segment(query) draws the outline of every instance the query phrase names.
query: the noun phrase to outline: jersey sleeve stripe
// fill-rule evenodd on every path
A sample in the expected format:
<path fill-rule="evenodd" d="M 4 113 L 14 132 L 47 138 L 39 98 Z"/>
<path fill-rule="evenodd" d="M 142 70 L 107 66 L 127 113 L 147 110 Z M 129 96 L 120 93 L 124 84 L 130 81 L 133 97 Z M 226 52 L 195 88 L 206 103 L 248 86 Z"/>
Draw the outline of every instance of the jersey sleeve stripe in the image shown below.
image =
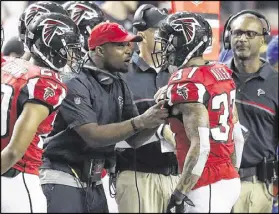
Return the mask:
<path fill-rule="evenodd" d="M 171 98 L 171 93 L 173 86 L 174 85 L 170 85 L 167 90 L 167 93 L 168 105 L 171 106 L 173 105 Z"/>
<path fill-rule="evenodd" d="M 188 76 L 188 78 L 192 78 L 192 77 L 199 67 L 194 67 L 191 71 Z"/>
<path fill-rule="evenodd" d="M 195 83 L 195 84 L 198 89 L 198 101 L 199 103 L 203 103 L 204 101 L 204 97 L 206 90 L 205 86 L 203 84 Z"/>
<path fill-rule="evenodd" d="M 32 78 L 34 79 L 30 79 L 27 84 L 28 89 L 29 99 L 34 99 L 34 90 L 37 83 L 39 79 L 40 78 Z"/>
<path fill-rule="evenodd" d="M 66 96 L 66 91 L 62 86 L 62 93 L 59 97 L 59 100 L 57 104 L 55 106 L 54 104 L 54 109 L 55 109 L 59 106 L 60 106 L 63 100 Z"/>

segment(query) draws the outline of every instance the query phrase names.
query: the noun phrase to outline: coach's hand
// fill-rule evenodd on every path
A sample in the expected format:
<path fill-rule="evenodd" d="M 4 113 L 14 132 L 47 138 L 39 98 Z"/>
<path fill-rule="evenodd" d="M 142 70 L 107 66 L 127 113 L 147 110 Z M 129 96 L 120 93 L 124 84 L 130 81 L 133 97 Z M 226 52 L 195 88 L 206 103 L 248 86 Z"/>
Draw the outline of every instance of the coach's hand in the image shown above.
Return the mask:
<path fill-rule="evenodd" d="M 168 85 L 167 85 L 163 87 L 162 87 L 158 90 L 154 96 L 155 101 L 157 104 L 160 100 L 164 100 L 166 98 L 166 94 Z"/>
<path fill-rule="evenodd" d="M 165 119 L 169 116 L 168 109 L 164 108 L 163 106 L 165 102 L 166 101 L 162 100 L 147 110 L 141 115 L 136 117 L 134 120 L 135 124 L 137 128 L 154 128 L 160 125 L 161 124 L 165 123 Z"/>

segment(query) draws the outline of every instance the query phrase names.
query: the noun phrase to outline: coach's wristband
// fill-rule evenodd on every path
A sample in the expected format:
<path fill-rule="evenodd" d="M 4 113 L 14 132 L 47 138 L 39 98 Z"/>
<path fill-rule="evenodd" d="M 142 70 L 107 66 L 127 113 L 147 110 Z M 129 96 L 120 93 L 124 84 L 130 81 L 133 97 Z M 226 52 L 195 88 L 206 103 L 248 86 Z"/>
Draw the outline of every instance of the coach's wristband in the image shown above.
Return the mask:
<path fill-rule="evenodd" d="M 139 131 L 136 126 L 134 122 L 134 121 L 133 117 L 130 121 L 131 121 L 131 124 L 133 128 L 134 132 L 138 132 Z"/>

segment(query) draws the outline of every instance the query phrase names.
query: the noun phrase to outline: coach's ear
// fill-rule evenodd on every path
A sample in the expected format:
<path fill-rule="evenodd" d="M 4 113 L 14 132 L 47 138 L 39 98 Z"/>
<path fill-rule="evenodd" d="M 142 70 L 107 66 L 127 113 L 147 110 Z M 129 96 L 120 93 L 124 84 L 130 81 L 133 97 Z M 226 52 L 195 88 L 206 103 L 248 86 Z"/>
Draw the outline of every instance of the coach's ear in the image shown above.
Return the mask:
<path fill-rule="evenodd" d="M 96 55 L 102 57 L 104 57 L 104 50 L 102 46 L 96 46 L 95 51 Z"/>

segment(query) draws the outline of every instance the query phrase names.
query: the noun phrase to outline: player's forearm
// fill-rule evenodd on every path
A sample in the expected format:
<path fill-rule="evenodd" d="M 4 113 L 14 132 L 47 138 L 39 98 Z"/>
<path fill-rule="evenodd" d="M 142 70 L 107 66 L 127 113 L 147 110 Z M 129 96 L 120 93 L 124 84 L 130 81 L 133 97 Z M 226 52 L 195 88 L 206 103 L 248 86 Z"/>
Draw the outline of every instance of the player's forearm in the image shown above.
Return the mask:
<path fill-rule="evenodd" d="M 135 134 L 135 132 L 133 128 L 130 120 L 129 120 L 119 123 L 115 123 L 104 125 L 99 125 L 95 123 L 86 124 L 79 127 L 76 127 L 75 130 L 83 139 L 87 144 L 89 147 L 94 148 L 99 148 L 108 146 L 113 145 L 115 145 L 117 142 L 122 141 Z"/>
<path fill-rule="evenodd" d="M 209 130 L 209 126 L 208 113 L 204 105 L 192 103 L 189 104 L 179 105 L 180 110 L 183 112 L 183 122 L 186 134 L 191 143 L 190 148 L 186 156 L 183 169 L 182 176 L 177 186 L 177 190 L 181 191 L 183 194 L 187 193 L 194 187 L 202 173 L 208 157 L 210 151 Z"/>
<path fill-rule="evenodd" d="M 237 122 L 234 126 L 233 134 L 235 146 L 235 153 L 236 159 L 235 164 L 234 166 L 239 169 L 241 164 L 243 150 L 245 141 L 242 133 L 241 126 L 239 122 Z"/>
<path fill-rule="evenodd" d="M 193 174 L 193 170 L 194 168 L 197 164 L 199 157 L 200 149 L 199 145 L 195 145 L 190 148 L 187 154 L 184 164 L 181 176 L 176 189 L 182 193 L 185 194 L 189 192 L 195 185 L 199 179 L 200 177 L 199 175 Z"/>
<path fill-rule="evenodd" d="M 1 175 L 2 175 L 6 172 L 13 166 L 18 162 L 23 155 L 23 154 L 12 149 L 8 148 L 7 149 L 5 148 L 1 153 Z"/>
<path fill-rule="evenodd" d="M 139 148 L 141 146 L 153 136 L 156 131 L 158 127 L 150 129 L 145 129 L 140 131 L 127 139 L 126 138 L 126 142 L 132 147 L 135 148 Z"/>
<path fill-rule="evenodd" d="M 231 163 L 232 161 L 233 167 L 234 165 L 237 170 L 239 169 L 236 167 L 237 160 L 235 147 L 234 150 L 230 157 L 231 159 Z"/>
<path fill-rule="evenodd" d="M 19 118 L 15 125 L 13 135 L 9 143 L 1 152 L 1 175 L 7 171 L 13 166 L 22 158 L 33 139 L 37 130 L 37 127 L 32 127 L 34 126 L 29 123 L 27 125 L 23 118 Z"/>

